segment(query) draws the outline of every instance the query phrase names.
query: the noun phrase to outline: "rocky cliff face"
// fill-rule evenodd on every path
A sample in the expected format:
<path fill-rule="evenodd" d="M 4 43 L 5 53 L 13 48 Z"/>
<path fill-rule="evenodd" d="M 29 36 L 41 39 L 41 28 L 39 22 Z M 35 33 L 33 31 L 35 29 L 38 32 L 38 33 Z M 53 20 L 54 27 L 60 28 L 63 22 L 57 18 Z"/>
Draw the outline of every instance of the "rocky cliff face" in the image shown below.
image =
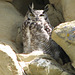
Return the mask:
<path fill-rule="evenodd" d="M 73 0 L 40 0 L 36 1 L 38 0 L 0 0 L 0 75 L 75 75 L 75 20 L 74 22 L 75 17 L 74 10 L 75 12 L 74 6 L 75 8 L 75 1 Z M 34 2 L 37 9 L 43 9 L 45 5 L 48 5 L 49 9 L 49 11 L 47 13 L 48 16 L 50 21 L 51 25 L 55 27 L 52 33 L 52 38 L 56 43 L 62 47 L 65 52 L 69 57 L 71 61 L 71 62 L 66 63 L 61 65 L 62 64 L 57 63 L 51 56 L 45 54 L 44 55 L 42 51 L 35 51 L 29 54 L 24 54 L 22 53 L 23 49 L 22 46 L 21 29 L 20 29 L 24 19 L 24 16 L 27 10 L 28 10 L 28 6 L 30 2 Z M 70 22 L 67 22 L 68 21 Z"/>

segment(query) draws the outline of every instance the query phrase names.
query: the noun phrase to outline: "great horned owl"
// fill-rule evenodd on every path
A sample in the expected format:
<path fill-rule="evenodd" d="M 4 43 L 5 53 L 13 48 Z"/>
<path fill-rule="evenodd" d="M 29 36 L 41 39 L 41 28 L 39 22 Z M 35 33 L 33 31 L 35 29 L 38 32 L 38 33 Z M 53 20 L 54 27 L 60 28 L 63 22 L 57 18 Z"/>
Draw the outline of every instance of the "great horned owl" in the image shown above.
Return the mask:
<path fill-rule="evenodd" d="M 24 23 L 22 27 L 23 33 L 23 39 L 24 51 L 25 53 L 29 53 L 35 50 L 43 50 L 41 49 L 45 50 L 47 48 L 48 50 L 49 46 L 48 48 L 49 44 L 49 41 L 52 30 L 52 28 L 47 17 L 46 13 L 45 13 L 47 9 L 43 10 L 34 10 L 33 7 L 29 7 L 29 9 L 25 17 Z"/>
<path fill-rule="evenodd" d="M 47 7 L 44 8 L 44 10 L 36 10 L 33 8 L 33 4 L 32 6 L 30 6 L 28 11 L 26 15 L 25 14 L 25 19 L 23 24 L 22 27 L 23 43 L 24 53 L 29 53 L 36 50 L 42 50 L 43 52 L 44 53 L 49 54 L 54 58 L 55 58 L 57 61 L 60 56 L 60 51 L 58 45 L 51 39 L 51 35 L 53 27 L 51 26 L 46 13 L 47 9 Z"/>

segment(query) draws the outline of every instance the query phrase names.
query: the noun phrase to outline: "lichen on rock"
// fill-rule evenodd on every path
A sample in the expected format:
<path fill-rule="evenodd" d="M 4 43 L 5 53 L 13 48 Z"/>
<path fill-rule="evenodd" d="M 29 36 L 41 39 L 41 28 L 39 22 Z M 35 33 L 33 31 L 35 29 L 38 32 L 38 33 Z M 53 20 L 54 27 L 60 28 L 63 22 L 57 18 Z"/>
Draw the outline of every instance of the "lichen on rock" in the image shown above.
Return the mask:
<path fill-rule="evenodd" d="M 60 45 L 64 50 L 70 58 L 72 62 L 73 66 L 75 61 L 75 21 L 72 21 L 70 22 L 63 23 L 56 27 L 53 32 L 52 35 L 53 40 L 57 42 L 56 43 Z M 75 66 L 74 66 L 74 67 L 75 67 Z"/>

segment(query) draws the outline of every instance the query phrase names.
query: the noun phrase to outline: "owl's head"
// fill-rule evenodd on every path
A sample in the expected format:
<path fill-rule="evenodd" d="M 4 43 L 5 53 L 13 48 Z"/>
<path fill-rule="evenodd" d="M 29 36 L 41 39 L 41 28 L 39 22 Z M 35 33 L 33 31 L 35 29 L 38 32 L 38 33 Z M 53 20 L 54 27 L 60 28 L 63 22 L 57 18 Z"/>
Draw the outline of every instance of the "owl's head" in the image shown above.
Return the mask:
<path fill-rule="evenodd" d="M 45 19 L 47 18 L 46 12 L 48 11 L 48 6 L 45 7 L 44 10 L 35 10 L 34 8 L 34 4 L 32 2 L 32 5 L 29 5 L 29 9 L 27 15 L 28 19 L 32 20 L 36 20 Z"/>

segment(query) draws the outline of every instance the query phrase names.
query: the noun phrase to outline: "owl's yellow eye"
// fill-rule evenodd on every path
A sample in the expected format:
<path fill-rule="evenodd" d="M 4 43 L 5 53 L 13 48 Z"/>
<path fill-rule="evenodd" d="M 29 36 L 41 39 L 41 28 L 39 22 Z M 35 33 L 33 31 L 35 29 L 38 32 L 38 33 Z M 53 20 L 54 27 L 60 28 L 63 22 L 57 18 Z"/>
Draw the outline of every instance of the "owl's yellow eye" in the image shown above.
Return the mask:
<path fill-rule="evenodd" d="M 35 15 L 34 14 L 30 14 L 30 16 L 35 17 Z"/>

